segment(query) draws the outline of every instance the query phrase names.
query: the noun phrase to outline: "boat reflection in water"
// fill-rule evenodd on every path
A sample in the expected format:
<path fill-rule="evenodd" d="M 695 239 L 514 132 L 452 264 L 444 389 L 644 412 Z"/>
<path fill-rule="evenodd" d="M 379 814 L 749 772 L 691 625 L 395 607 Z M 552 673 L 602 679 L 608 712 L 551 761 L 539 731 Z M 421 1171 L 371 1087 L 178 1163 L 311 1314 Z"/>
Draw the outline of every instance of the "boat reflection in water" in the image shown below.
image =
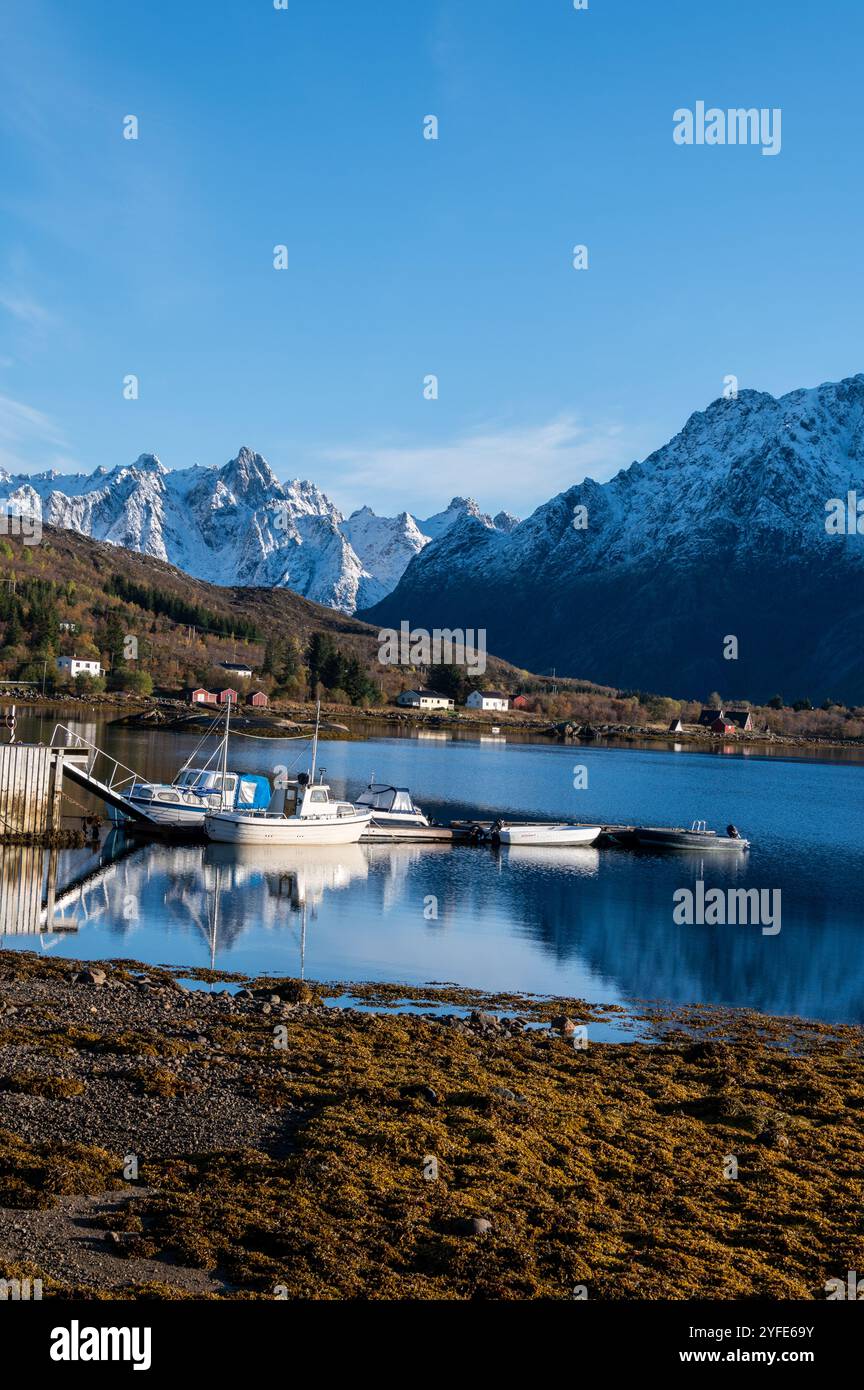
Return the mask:
<path fill-rule="evenodd" d="M 297 912 L 303 905 L 317 909 L 326 892 L 344 889 L 352 883 L 367 878 L 369 866 L 367 858 L 358 844 L 338 846 L 311 846 L 301 845 L 278 847 L 237 846 L 213 843 L 206 845 L 203 856 L 205 879 L 212 873 L 223 891 L 248 894 L 250 890 L 259 890 L 254 898 L 246 898 L 247 909 L 253 912 L 263 897 Z"/>
<path fill-rule="evenodd" d="M 359 845 L 259 847 L 211 843 L 204 849 L 196 882 L 178 895 L 188 919 L 194 921 L 209 945 L 211 968 L 216 968 L 219 945 L 228 945 L 250 925 L 278 928 L 300 926 L 300 976 L 305 979 L 306 928 L 309 913 L 314 919 L 326 893 L 346 889 L 350 884 L 368 877 L 369 864 Z M 201 900 L 201 875 L 207 895 Z"/>
<path fill-rule="evenodd" d="M 495 851 L 500 866 L 534 868 L 545 868 L 549 870 L 562 871 L 592 878 L 598 874 L 600 866 L 600 850 L 590 845 L 578 845 L 566 847 L 503 844 Z"/>

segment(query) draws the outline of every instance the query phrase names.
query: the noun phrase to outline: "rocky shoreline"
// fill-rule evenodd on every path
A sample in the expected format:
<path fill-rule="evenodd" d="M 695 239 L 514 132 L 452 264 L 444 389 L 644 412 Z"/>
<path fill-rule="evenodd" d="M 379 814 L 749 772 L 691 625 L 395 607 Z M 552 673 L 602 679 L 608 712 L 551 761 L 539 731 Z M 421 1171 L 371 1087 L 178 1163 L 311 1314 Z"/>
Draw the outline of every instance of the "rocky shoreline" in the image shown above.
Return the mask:
<path fill-rule="evenodd" d="M 864 1191 L 864 1031 L 706 1008 L 639 1010 L 431 987 L 317 985 L 155 969 L 126 962 L 87 965 L 15 951 L 0 954 L 0 1278 L 42 1280 L 43 1297 L 134 1298 L 684 1299 L 701 1296 L 821 1299 L 826 1280 L 864 1266 L 860 1213 Z M 618 1024 L 624 1042 L 594 1042 L 591 1031 Z"/>
<path fill-rule="evenodd" d="M 756 732 L 719 735 L 706 729 L 672 734 L 665 726 L 616 724 L 583 725 L 570 720 L 554 722 L 544 716 L 510 711 L 492 714 L 462 710 L 453 715 L 387 707 L 324 706 L 324 736 L 368 736 L 370 725 L 392 726 L 400 730 L 415 727 L 456 732 L 463 730 L 488 731 L 499 726 L 501 733 L 569 743 L 655 744 L 658 748 L 682 745 L 700 751 L 731 745 L 754 750 L 789 748 L 864 750 L 864 739 Z M 111 723 L 126 728 L 185 733 L 197 728 L 213 717 L 213 709 L 195 709 L 182 700 L 107 693 L 102 695 L 57 697 L 30 697 L 18 704 L 19 717 L 31 709 L 66 716 L 84 711 L 109 717 Z M 235 720 L 236 730 L 254 732 L 257 737 L 278 738 L 307 729 L 315 720 L 315 704 L 290 701 L 264 712 L 240 708 Z"/>

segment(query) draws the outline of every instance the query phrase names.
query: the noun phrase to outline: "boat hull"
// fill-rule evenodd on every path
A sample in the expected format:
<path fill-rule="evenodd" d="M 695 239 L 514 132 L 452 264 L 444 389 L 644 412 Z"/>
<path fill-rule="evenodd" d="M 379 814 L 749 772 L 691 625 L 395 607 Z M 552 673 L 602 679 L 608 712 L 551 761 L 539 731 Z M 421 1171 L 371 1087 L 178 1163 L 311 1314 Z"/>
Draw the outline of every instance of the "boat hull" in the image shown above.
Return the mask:
<path fill-rule="evenodd" d="M 368 826 L 370 818 L 368 814 L 355 816 L 311 818 L 289 818 L 278 816 L 257 816 L 227 813 L 218 813 L 205 817 L 204 827 L 208 838 L 217 843 L 240 845 L 281 846 L 298 844 L 309 845 L 339 845 L 356 844 Z"/>
<path fill-rule="evenodd" d="M 204 820 L 209 808 L 202 806 L 167 805 L 152 801 L 143 801 L 131 798 L 129 805 L 140 810 L 146 815 L 153 826 L 169 829 L 189 829 L 203 831 Z M 118 812 L 118 819 L 124 819 L 123 814 Z"/>
<path fill-rule="evenodd" d="M 493 834 L 499 843 L 512 846 L 563 847 L 591 845 L 597 840 L 602 832 L 602 826 L 525 824 L 521 825 L 503 825 Z"/>
<path fill-rule="evenodd" d="M 637 843 L 643 847 L 656 849 L 739 853 L 749 848 L 749 840 L 718 835 L 713 833 L 681 830 L 673 828 L 663 828 L 645 827 L 635 829 L 633 835 Z"/>
<path fill-rule="evenodd" d="M 374 817 L 369 826 L 363 833 L 362 838 L 363 842 L 393 843 L 400 842 L 433 843 L 468 843 L 474 838 L 471 831 L 466 828 L 405 823 L 399 824 L 392 821 L 380 822 Z"/>

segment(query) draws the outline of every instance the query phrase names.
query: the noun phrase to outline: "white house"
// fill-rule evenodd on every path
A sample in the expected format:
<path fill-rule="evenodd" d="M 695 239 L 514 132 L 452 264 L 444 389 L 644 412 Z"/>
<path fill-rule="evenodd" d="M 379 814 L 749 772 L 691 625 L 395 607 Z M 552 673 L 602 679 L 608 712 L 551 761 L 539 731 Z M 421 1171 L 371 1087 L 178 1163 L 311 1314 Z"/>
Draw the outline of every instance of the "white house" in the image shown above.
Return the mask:
<path fill-rule="evenodd" d="M 455 709 L 455 703 L 453 699 L 433 690 L 423 688 L 416 690 L 405 690 L 398 697 L 397 702 L 400 706 L 424 709 Z"/>
<path fill-rule="evenodd" d="M 509 709 L 509 697 L 501 691 L 473 691 L 466 700 L 466 707 L 487 710 L 505 711 Z"/>
<path fill-rule="evenodd" d="M 253 672 L 245 663 L 239 663 L 241 664 L 224 662 L 220 664 L 220 669 L 230 673 L 234 677 L 240 679 L 251 679 Z"/>
<path fill-rule="evenodd" d="M 65 672 L 74 677 L 80 674 L 96 677 L 101 676 L 102 672 L 101 664 L 99 661 L 66 656 L 61 656 L 56 659 L 57 671 Z"/>

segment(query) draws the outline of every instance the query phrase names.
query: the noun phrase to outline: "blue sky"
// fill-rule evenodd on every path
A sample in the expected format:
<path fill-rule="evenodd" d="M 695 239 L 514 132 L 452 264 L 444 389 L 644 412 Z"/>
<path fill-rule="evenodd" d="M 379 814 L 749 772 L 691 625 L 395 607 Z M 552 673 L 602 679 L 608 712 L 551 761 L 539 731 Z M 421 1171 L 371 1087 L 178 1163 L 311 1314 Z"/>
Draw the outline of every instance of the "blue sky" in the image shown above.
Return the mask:
<path fill-rule="evenodd" d="M 456 491 L 523 514 L 587 473 L 602 478 L 662 444 L 735 373 L 741 385 L 778 393 L 862 370 L 862 7 L 854 0 L 698 0 L 591 0 L 585 12 L 562 0 L 294 0 L 281 12 L 267 0 L 0 0 L 0 461 L 12 470 L 108 468 L 154 451 L 168 467 L 224 463 L 244 443 L 261 451 L 280 477 L 312 477 L 346 510 L 367 501 L 378 511 L 434 512 Z M 772 158 L 751 147 L 677 147 L 672 138 L 674 109 L 696 104 L 782 108 L 782 153 Z M 572 269 L 571 247 L 589 246 L 589 270 Z M 139 140 L 122 139 L 123 116 L 139 117 Z M 273 245 L 289 246 L 288 270 L 273 270 Z M 421 137 L 426 114 L 440 119 L 438 142 Z M 139 399 L 123 400 L 123 377 L 139 376 Z M 423 399 L 423 378 L 438 375 L 439 399 Z"/>

